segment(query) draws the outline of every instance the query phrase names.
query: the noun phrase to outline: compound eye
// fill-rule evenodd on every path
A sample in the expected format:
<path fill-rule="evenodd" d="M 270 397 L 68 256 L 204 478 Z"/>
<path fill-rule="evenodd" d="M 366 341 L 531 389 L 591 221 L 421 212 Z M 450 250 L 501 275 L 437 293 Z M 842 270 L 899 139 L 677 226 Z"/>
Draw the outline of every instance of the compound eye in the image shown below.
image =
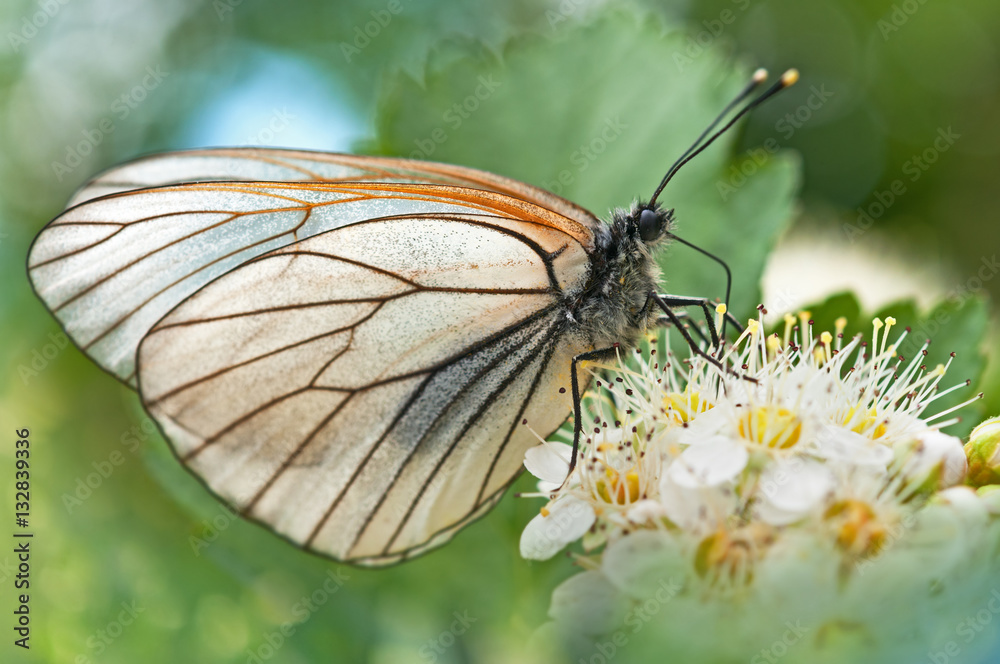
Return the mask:
<path fill-rule="evenodd" d="M 662 228 L 662 220 L 656 213 L 648 209 L 644 209 L 641 213 L 639 219 L 639 234 L 642 241 L 649 242 L 656 240 L 660 236 Z"/>

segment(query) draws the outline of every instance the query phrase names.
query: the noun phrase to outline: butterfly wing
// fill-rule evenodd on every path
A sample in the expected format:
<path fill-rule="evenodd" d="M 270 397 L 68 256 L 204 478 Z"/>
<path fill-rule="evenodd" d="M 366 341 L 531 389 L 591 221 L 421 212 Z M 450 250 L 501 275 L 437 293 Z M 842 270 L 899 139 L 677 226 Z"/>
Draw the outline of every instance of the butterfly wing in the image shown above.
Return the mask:
<path fill-rule="evenodd" d="M 135 353 L 142 338 L 161 317 L 205 284 L 252 259 L 302 239 L 365 220 L 394 215 L 445 214 L 488 214 L 527 221 L 540 227 L 560 229 L 586 250 L 593 248 L 593 234 L 590 225 L 519 198 L 495 192 L 444 185 L 315 182 L 309 183 L 221 182 L 157 187 L 108 195 L 82 203 L 64 212 L 41 231 L 32 245 L 28 265 L 32 285 L 75 343 L 103 368 L 131 386 L 135 385 Z"/>
<path fill-rule="evenodd" d="M 329 182 L 383 182 L 450 185 L 497 192 L 539 205 L 593 229 L 599 224 L 586 209 L 543 189 L 477 169 L 432 162 L 386 157 L 375 157 L 297 150 L 258 148 L 216 148 L 174 152 L 147 156 L 115 167 L 99 175 L 80 189 L 73 197 L 67 207 L 110 194 L 150 187 L 199 181 L 291 182 L 296 181 Z"/>
<path fill-rule="evenodd" d="M 146 408 L 161 425 L 180 459 L 220 496 L 245 514 L 306 548 L 354 563 L 378 565 L 396 562 L 446 542 L 455 531 L 490 508 L 520 470 L 524 451 L 538 439 L 521 423 L 525 418 L 543 435 L 560 426 L 572 404 L 557 388 L 569 385 L 570 358 L 589 347 L 569 329 L 561 301 L 581 291 L 589 268 L 589 253 L 567 228 L 496 213 L 418 213 L 351 224 L 275 249 L 214 280 L 180 303 L 145 336 L 138 353 L 140 391 Z"/>

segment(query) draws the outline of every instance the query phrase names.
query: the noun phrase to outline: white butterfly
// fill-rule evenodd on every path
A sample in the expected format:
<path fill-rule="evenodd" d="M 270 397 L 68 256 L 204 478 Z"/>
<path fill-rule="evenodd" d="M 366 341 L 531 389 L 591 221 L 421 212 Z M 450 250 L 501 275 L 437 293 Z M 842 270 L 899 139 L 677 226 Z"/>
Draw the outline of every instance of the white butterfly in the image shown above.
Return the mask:
<path fill-rule="evenodd" d="M 110 170 L 88 183 L 34 241 L 27 264 L 32 285 L 77 345 L 103 368 L 139 391 L 144 406 L 160 426 L 180 460 L 220 498 L 304 548 L 352 563 L 384 566 L 446 543 L 457 530 L 490 510 L 520 471 L 525 450 L 538 441 L 523 422 L 544 435 L 559 427 L 580 397 L 575 363 L 619 342 L 630 345 L 647 326 L 658 323 L 655 305 L 676 325 L 671 306 L 705 305 L 705 299 L 658 297 L 652 248 L 668 236 L 672 216 L 653 202 L 617 213 L 609 223 L 544 190 L 478 170 L 410 160 L 271 149 L 211 149 L 151 156 Z M 790 81 L 787 76 L 735 117 Z M 759 74 L 729 110 L 763 79 Z"/>

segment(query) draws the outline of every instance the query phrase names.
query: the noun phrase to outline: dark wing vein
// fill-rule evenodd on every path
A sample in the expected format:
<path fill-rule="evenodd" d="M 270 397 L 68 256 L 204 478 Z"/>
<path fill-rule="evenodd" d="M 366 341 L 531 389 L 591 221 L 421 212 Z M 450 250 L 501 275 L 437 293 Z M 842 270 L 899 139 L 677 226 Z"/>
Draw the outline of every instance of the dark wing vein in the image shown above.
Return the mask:
<path fill-rule="evenodd" d="M 552 304 L 465 349 L 461 352 L 430 368 L 371 384 L 359 389 L 369 389 L 393 381 L 414 377 L 423 373 L 429 373 L 427 377 L 410 396 L 355 469 L 348 481 L 332 502 L 305 542 L 305 547 L 309 545 L 346 495 L 363 470 L 389 434 L 408 413 L 410 409 L 423 394 L 428 384 L 441 372 L 457 362 L 502 340 L 506 337 L 534 323 L 555 309 L 557 305 Z M 434 425 L 429 425 L 427 431 L 432 429 Z"/>
<path fill-rule="evenodd" d="M 513 420 L 509 429 L 503 440 L 494 453 L 477 496 L 476 505 L 483 504 L 483 495 L 492 477 L 496 466 L 535 393 L 544 375 L 558 344 L 558 340 L 551 344 L 541 365 L 533 380 L 526 396 L 521 406 Z"/>
<path fill-rule="evenodd" d="M 559 331 L 555 320 L 545 333 L 544 338 L 504 379 L 484 400 L 473 416 L 464 426 L 435 465 L 411 503 L 383 550 L 386 555 L 419 503 L 425 492 L 466 434 L 480 419 L 493 404 L 493 400 L 506 389 L 517 379 L 525 368 L 535 361 L 542 350 L 547 349 L 526 396 L 514 417 L 512 424 L 493 458 L 498 458 L 514 431 L 517 423 L 529 403 L 555 349 L 554 339 Z M 371 512 L 355 538 L 355 544 L 388 495 L 387 491 L 376 506 Z M 398 478 L 414 456 L 417 448 L 415 447 L 395 477 Z M 475 500 L 474 507 L 481 505 L 481 490 Z M 454 399 L 445 410 L 439 415 L 438 420 L 455 403 Z M 486 478 L 487 482 L 494 466 L 492 463 Z M 426 433 L 417 445 L 422 444 L 426 438 Z M 470 384 L 480 379 L 483 375 L 478 375 Z M 501 355 L 497 360 L 503 359 Z"/>
<path fill-rule="evenodd" d="M 390 298 L 385 298 L 379 305 L 357 322 L 318 334 L 303 340 L 297 341 L 228 366 L 187 382 L 153 399 L 148 400 L 147 404 L 151 406 L 211 379 L 266 358 L 305 344 L 349 330 L 353 333 L 354 329 L 373 317 Z M 206 445 L 212 440 L 217 438 L 252 415 L 270 406 L 270 402 L 244 417 L 238 419 L 221 431 L 206 439 Z M 201 451 L 202 446 L 191 452 L 186 458 L 191 458 Z M 271 403 L 276 403 L 290 395 L 291 393 L 277 399 Z M 315 386 L 311 384 L 304 389 Z M 338 352 L 334 357 L 340 356 Z"/>

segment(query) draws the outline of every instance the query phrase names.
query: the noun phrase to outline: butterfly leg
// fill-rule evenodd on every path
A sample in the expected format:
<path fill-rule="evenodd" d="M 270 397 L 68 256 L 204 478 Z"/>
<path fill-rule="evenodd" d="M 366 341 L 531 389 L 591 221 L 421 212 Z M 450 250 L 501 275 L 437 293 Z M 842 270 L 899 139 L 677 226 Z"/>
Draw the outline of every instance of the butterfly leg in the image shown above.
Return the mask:
<path fill-rule="evenodd" d="M 665 312 L 665 317 L 659 319 L 658 323 L 662 325 L 671 324 L 676 327 L 693 351 L 723 371 L 727 370 L 717 359 L 704 352 L 689 333 L 682 320 L 691 318 L 687 312 L 674 312 L 670 306 L 701 306 L 708 324 L 713 346 L 718 347 L 720 342 L 712 317 L 713 310 L 707 298 L 684 297 L 668 295 L 661 296 L 655 293 L 650 293 L 647 299 L 647 307 L 654 304 Z M 574 357 L 571 362 L 571 387 L 574 420 L 573 443 L 567 478 L 571 475 L 577 464 L 583 425 L 582 398 L 578 373 L 578 366 L 581 362 L 602 359 L 619 346 L 614 345 L 609 347 L 585 352 Z M 703 342 L 708 342 L 707 338 L 699 327 L 691 327 Z M 727 313 L 727 318 L 742 331 L 742 327 L 732 315 Z"/>
<path fill-rule="evenodd" d="M 667 320 L 675 326 L 688 344 L 692 352 L 701 357 L 719 369 L 749 382 L 758 383 L 757 379 L 724 366 L 719 360 L 707 353 L 698 346 L 683 325 L 677 313 L 673 311 L 667 303 L 668 301 L 699 300 L 699 298 L 680 298 L 669 296 L 665 298 L 652 291 L 647 298 L 657 305 L 666 315 Z M 707 312 L 706 317 L 709 322 L 710 330 L 713 334 L 713 339 L 719 339 L 714 331 L 714 323 Z"/>
<path fill-rule="evenodd" d="M 571 458 L 567 475 L 567 481 L 576 466 L 583 423 L 582 400 L 579 380 L 577 371 L 580 362 L 601 359 L 607 356 L 611 352 L 618 348 L 618 344 L 609 347 L 585 352 L 575 356 L 571 362 L 571 388 L 573 403 L 574 424 L 573 443 Z"/>
<path fill-rule="evenodd" d="M 687 326 L 689 330 L 693 331 L 700 341 L 707 344 L 710 343 L 709 337 L 705 333 L 698 325 Z M 673 324 L 671 320 L 665 316 L 664 316 L 657 319 L 656 324 L 657 327 L 665 327 Z M 680 311 L 674 311 L 677 317 L 682 320 L 688 320 L 692 318 L 688 312 Z"/>
<path fill-rule="evenodd" d="M 583 361 L 603 359 L 618 346 L 614 345 L 609 347 L 582 353 L 574 357 L 571 363 L 571 382 L 573 405 L 574 426 L 572 454 L 567 479 L 576 466 L 582 432 L 582 398 L 578 373 L 578 364 Z M 683 312 L 674 312 L 674 321 L 665 317 L 658 321 L 659 325 L 664 326 L 668 324 L 674 324 L 681 319 L 689 319 L 690 314 Z M 694 326 L 692 328 L 702 341 L 707 343 L 708 339 L 700 328 Z"/>
<path fill-rule="evenodd" d="M 663 294 L 658 297 L 669 307 L 699 306 L 701 307 L 712 337 L 714 347 L 719 347 L 720 341 L 715 326 L 714 317 L 715 309 L 710 302 L 708 298 L 671 295 Z M 736 317 L 727 310 L 723 316 L 742 333 L 744 329 Z"/>
<path fill-rule="evenodd" d="M 665 313 L 666 317 L 677 329 L 694 353 L 698 355 L 721 370 L 726 371 L 725 367 L 715 358 L 704 351 L 694 340 L 683 324 L 679 316 L 674 312 L 663 298 L 655 293 L 650 293 L 649 298 Z M 718 335 L 714 326 L 714 322 L 710 322 L 709 327 L 713 342 L 717 346 L 718 344 Z"/>

